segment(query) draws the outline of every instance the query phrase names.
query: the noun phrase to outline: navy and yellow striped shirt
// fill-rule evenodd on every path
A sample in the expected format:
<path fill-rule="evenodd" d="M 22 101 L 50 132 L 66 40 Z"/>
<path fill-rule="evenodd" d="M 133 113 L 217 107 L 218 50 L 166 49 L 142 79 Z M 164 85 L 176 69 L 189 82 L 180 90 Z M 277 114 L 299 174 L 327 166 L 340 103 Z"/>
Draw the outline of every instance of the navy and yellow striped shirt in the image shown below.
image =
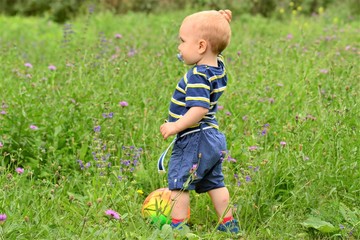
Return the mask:
<path fill-rule="evenodd" d="M 191 68 L 178 83 L 171 100 L 169 111 L 169 122 L 175 122 L 184 115 L 190 108 L 195 106 L 207 108 L 209 111 L 204 117 L 201 122 L 218 129 L 218 124 L 215 115 L 217 111 L 217 106 L 218 100 L 226 88 L 227 82 L 227 77 L 225 67 L 221 56 L 218 59 L 218 67 L 215 67 L 203 65 L 197 65 Z M 189 131 L 199 127 L 199 123 L 190 128 Z"/>

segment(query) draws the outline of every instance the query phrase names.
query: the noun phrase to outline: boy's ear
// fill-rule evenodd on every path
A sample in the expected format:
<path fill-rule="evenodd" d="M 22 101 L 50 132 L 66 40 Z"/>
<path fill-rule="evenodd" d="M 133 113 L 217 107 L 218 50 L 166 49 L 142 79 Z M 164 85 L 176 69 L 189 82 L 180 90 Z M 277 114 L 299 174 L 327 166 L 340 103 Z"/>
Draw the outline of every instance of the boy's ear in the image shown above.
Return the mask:
<path fill-rule="evenodd" d="M 207 41 L 203 39 L 200 39 L 199 41 L 198 48 L 198 52 L 201 54 L 205 52 L 208 46 L 207 45 Z"/>

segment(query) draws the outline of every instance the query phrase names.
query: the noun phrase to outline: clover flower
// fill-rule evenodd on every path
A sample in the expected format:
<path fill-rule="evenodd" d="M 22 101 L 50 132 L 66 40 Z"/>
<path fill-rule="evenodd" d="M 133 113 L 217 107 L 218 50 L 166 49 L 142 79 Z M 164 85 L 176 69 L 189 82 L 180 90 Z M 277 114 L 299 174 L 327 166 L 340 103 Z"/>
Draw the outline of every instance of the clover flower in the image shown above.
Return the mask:
<path fill-rule="evenodd" d="M 281 141 L 280 144 L 283 148 L 284 147 L 286 146 L 286 142 L 285 141 Z"/>
<path fill-rule="evenodd" d="M 35 125 L 30 125 L 30 129 L 34 130 L 38 130 L 38 127 Z"/>
<path fill-rule="evenodd" d="M 122 107 L 127 107 L 128 106 L 128 102 L 124 101 L 121 101 L 120 103 L 119 101 L 119 105 Z"/>
<path fill-rule="evenodd" d="M 326 74 L 330 71 L 327 69 L 320 69 L 319 71 L 321 72 L 319 73 Z"/>
<path fill-rule="evenodd" d="M 32 64 L 30 63 L 25 63 L 24 66 L 28 68 L 33 68 Z"/>
<path fill-rule="evenodd" d="M 5 222 L 6 218 L 7 220 L 7 215 L 5 214 L 0 214 L 0 224 L 4 222 Z"/>
<path fill-rule="evenodd" d="M 112 218 L 119 220 L 120 218 L 119 212 L 118 214 L 116 211 L 115 211 L 111 209 L 109 209 L 105 211 L 105 214 L 111 217 Z"/>
<path fill-rule="evenodd" d="M 258 149 L 258 146 L 254 145 L 256 146 L 251 146 L 249 147 L 249 151 L 254 151 Z"/>
<path fill-rule="evenodd" d="M 19 167 L 14 170 L 19 174 L 23 174 L 24 173 L 24 169 Z"/>
<path fill-rule="evenodd" d="M 116 35 L 115 33 L 115 38 L 118 39 L 122 39 L 123 35 L 122 37 L 122 34 L 117 33 Z"/>
<path fill-rule="evenodd" d="M 52 65 L 49 65 L 48 68 L 49 70 L 54 71 L 57 69 L 56 66 Z"/>

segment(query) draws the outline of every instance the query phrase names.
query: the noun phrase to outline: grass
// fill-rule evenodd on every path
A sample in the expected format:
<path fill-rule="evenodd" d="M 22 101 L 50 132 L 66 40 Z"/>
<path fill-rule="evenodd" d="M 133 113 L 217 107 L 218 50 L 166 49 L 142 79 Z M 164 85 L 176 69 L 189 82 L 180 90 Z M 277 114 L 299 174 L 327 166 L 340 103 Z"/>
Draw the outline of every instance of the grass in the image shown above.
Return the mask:
<path fill-rule="evenodd" d="M 0 224 L 0 239 L 231 239 L 235 236 L 216 232 L 216 215 L 207 196 L 192 193 L 191 232 L 174 232 L 165 225 L 161 230 L 141 217 L 140 209 L 145 198 L 152 190 L 167 186 L 166 176 L 156 172 L 156 160 L 169 143 L 162 140 L 159 127 L 166 117 L 169 100 L 175 85 L 187 68 L 176 60 L 178 26 L 186 11 L 159 15 L 130 14 L 116 17 L 106 13 L 84 16 L 65 26 L 57 25 L 42 18 L 0 17 L 0 65 L 0 95 L 2 100 L 0 119 L 0 214 L 6 214 L 7 219 Z M 224 172 L 242 232 L 238 239 L 360 239 L 359 126 L 359 20 L 348 18 L 344 12 L 332 9 L 318 17 L 287 16 L 284 21 L 246 16 L 235 16 L 232 24 L 233 36 L 231 44 L 225 52 L 230 80 L 227 91 L 219 103 L 224 107 L 218 114 L 221 129 L 227 136 L 229 155 L 224 164 Z M 104 214 L 110 208 L 120 213 L 121 221 Z M 23 174 L 16 173 L 16 168 L 23 168 Z M 56 70 L 49 70 L 50 65 L 56 66 Z"/>

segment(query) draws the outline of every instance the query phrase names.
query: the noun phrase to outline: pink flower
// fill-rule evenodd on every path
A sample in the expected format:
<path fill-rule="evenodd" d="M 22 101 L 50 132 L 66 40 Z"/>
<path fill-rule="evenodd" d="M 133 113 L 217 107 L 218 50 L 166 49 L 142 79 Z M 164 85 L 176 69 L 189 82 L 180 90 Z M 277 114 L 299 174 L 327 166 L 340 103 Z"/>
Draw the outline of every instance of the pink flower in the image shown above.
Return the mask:
<path fill-rule="evenodd" d="M 285 141 L 281 141 L 280 144 L 283 148 L 284 147 L 286 146 L 286 142 Z"/>
<path fill-rule="evenodd" d="M 24 66 L 28 68 L 33 68 L 32 64 L 30 63 L 25 63 Z"/>
<path fill-rule="evenodd" d="M 121 101 L 120 103 L 119 101 L 119 105 L 122 107 L 127 107 L 128 106 L 128 102 L 124 101 Z"/>
<path fill-rule="evenodd" d="M 326 69 L 320 69 L 320 73 L 327 74 L 329 71 Z"/>
<path fill-rule="evenodd" d="M 0 214 L 0 224 L 6 220 L 7 218 L 6 214 Z"/>
<path fill-rule="evenodd" d="M 5 115 L 6 113 L 5 109 L 4 111 L 3 109 L 0 113 L 0 114 Z"/>
<path fill-rule="evenodd" d="M 288 38 L 289 40 L 293 38 L 293 35 L 292 34 L 288 34 L 287 36 L 287 40 Z"/>
<path fill-rule="evenodd" d="M 249 151 L 254 151 L 258 149 L 258 147 L 256 146 L 250 146 L 249 149 Z"/>
<path fill-rule="evenodd" d="M 3 146 L 3 143 L 1 141 L 0 143 L 0 148 L 4 147 Z"/>
<path fill-rule="evenodd" d="M 224 106 L 220 105 L 218 105 L 217 109 L 219 110 L 223 110 L 224 108 Z"/>
<path fill-rule="evenodd" d="M 38 130 L 38 127 L 35 125 L 30 125 L 30 129 L 34 130 Z"/>
<path fill-rule="evenodd" d="M 48 68 L 49 70 L 54 71 L 56 70 L 56 66 L 52 65 L 49 65 Z"/>
<path fill-rule="evenodd" d="M 15 170 L 18 174 L 22 174 L 24 171 L 24 169 L 22 168 L 16 168 L 16 170 Z"/>
<path fill-rule="evenodd" d="M 189 172 L 192 173 L 196 171 L 198 166 L 197 164 L 193 164 L 193 165 Z"/>
<path fill-rule="evenodd" d="M 119 220 L 120 218 L 119 212 L 118 214 L 116 211 L 115 211 L 111 209 L 108 210 L 107 211 L 106 209 L 105 214 L 115 219 Z"/>
<path fill-rule="evenodd" d="M 123 37 L 122 34 L 117 33 L 116 35 L 115 33 L 115 38 L 117 39 L 121 39 Z"/>

